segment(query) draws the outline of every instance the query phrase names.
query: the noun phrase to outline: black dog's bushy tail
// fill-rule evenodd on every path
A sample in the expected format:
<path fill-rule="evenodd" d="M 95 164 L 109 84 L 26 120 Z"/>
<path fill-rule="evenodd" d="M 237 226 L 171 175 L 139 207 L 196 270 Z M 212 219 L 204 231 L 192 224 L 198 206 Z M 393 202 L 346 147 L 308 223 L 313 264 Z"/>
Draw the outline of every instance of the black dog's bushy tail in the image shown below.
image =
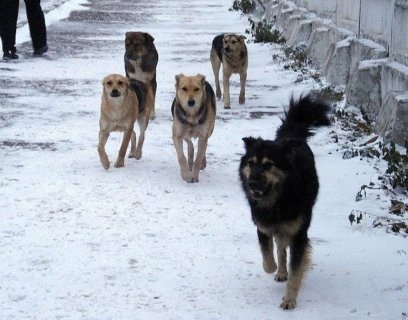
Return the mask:
<path fill-rule="evenodd" d="M 292 139 L 307 140 L 307 138 L 314 135 L 314 131 L 310 131 L 313 127 L 328 126 L 330 125 L 330 120 L 328 117 L 328 113 L 330 110 L 330 106 L 326 103 L 316 98 L 314 98 L 310 95 L 302 96 L 296 102 L 292 95 L 289 107 L 285 112 L 285 117 L 282 119 L 282 123 L 278 129 L 276 135 L 276 139 L 283 139 L 287 138 Z"/>

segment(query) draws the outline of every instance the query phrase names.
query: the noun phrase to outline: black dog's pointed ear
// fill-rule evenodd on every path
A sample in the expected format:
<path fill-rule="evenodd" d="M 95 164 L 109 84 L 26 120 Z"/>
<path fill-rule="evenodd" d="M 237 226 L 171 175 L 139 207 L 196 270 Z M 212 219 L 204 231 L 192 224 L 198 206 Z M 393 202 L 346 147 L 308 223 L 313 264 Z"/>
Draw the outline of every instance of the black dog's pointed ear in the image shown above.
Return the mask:
<path fill-rule="evenodd" d="M 252 137 L 245 137 L 241 139 L 244 141 L 246 149 L 250 148 L 251 147 L 256 143 L 258 139 L 256 139 Z"/>
<path fill-rule="evenodd" d="M 146 42 L 149 43 L 153 43 L 154 41 L 153 35 L 152 37 L 149 33 L 145 33 L 143 34 Z"/>

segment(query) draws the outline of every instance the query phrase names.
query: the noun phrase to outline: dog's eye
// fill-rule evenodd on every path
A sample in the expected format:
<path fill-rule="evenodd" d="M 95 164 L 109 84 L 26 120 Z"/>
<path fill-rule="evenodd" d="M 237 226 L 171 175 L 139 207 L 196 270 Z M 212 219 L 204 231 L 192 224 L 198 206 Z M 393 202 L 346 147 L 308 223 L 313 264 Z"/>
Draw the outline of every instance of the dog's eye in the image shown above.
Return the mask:
<path fill-rule="evenodd" d="M 123 85 L 124 82 L 120 80 L 118 82 L 119 85 Z"/>
<path fill-rule="evenodd" d="M 195 88 L 194 91 L 194 92 L 198 92 L 200 89 L 199 88 Z"/>
<path fill-rule="evenodd" d="M 266 161 L 268 162 L 263 163 L 263 166 L 264 170 L 268 170 L 272 168 L 274 164 L 274 163 L 270 161 Z"/>
<path fill-rule="evenodd" d="M 249 159 L 248 161 L 248 165 L 251 167 L 255 166 L 256 163 L 255 162 L 253 159 Z"/>
<path fill-rule="evenodd" d="M 113 85 L 112 84 L 112 82 L 110 79 L 109 82 L 108 80 L 106 84 L 109 86 Z"/>
<path fill-rule="evenodd" d="M 233 40 L 232 43 L 233 44 L 234 44 L 238 41 Z"/>
<path fill-rule="evenodd" d="M 184 87 L 181 89 L 185 92 L 187 92 L 189 90 L 185 87 Z"/>

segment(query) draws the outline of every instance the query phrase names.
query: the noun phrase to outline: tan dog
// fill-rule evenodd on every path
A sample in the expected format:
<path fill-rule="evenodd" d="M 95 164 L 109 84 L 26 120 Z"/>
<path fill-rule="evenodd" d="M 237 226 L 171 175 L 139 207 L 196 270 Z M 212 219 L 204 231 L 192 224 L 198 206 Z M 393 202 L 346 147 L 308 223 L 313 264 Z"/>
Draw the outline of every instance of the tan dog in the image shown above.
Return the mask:
<path fill-rule="evenodd" d="M 216 94 L 217 98 L 221 98 L 221 92 L 219 80 L 219 73 L 221 62 L 223 66 L 223 84 L 224 94 L 223 98 L 224 102 L 224 109 L 230 109 L 230 94 L 229 90 L 230 84 L 229 80 L 232 74 L 237 73 L 240 75 L 240 86 L 239 103 L 241 104 L 245 103 L 245 86 L 247 77 L 248 57 L 247 49 L 245 43 L 246 36 L 230 33 L 228 34 L 222 34 L 217 36 L 213 39 L 210 58 L 215 78 L 216 90 Z"/>
<path fill-rule="evenodd" d="M 101 163 L 105 170 L 109 169 L 110 163 L 105 148 L 106 143 L 111 132 L 116 131 L 124 132 L 122 141 L 117 160 L 114 166 L 118 168 L 124 166 L 124 159 L 128 145 L 132 135 L 134 135 L 134 124 L 138 116 L 139 102 L 135 92 L 130 87 L 130 79 L 118 74 L 112 74 L 105 77 L 102 82 L 103 86 L 103 90 L 101 106 L 99 139 L 98 150 Z M 134 143 L 135 137 L 132 141 L 131 152 L 130 156 L 136 156 Z"/>
<path fill-rule="evenodd" d="M 158 54 L 154 44 L 154 38 L 149 33 L 139 32 L 126 32 L 125 46 L 126 50 L 124 57 L 126 76 L 144 83 L 147 88 L 145 108 L 149 118 L 153 119 L 155 116 L 155 100 L 157 87 L 156 76 L 156 68 L 158 61 Z"/>
<path fill-rule="evenodd" d="M 212 88 L 203 75 L 199 74 L 195 76 L 186 76 L 180 74 L 175 77 L 176 81 L 176 96 L 172 104 L 173 126 L 173 140 L 177 155 L 182 179 L 189 183 L 195 182 L 199 182 L 199 172 L 206 167 L 206 152 L 208 140 L 214 130 L 216 111 L 216 104 L 214 92 Z M 198 151 L 194 162 L 194 148 L 191 138 L 198 138 Z M 188 149 L 188 162 L 183 151 L 183 140 L 187 143 Z"/>

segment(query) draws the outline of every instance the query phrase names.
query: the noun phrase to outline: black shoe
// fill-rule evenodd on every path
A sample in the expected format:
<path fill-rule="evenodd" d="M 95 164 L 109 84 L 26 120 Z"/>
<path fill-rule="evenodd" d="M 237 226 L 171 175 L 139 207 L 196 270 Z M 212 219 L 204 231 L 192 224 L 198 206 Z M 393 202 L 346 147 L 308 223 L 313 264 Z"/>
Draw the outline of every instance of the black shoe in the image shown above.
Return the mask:
<path fill-rule="evenodd" d="M 44 53 L 48 51 L 48 47 L 47 44 L 42 47 L 37 49 L 34 49 L 34 51 L 33 56 L 36 57 L 41 57 Z"/>
<path fill-rule="evenodd" d="M 5 60 L 5 61 L 18 59 L 19 57 L 16 53 L 12 52 L 5 52 L 3 55 L 3 60 Z"/>

